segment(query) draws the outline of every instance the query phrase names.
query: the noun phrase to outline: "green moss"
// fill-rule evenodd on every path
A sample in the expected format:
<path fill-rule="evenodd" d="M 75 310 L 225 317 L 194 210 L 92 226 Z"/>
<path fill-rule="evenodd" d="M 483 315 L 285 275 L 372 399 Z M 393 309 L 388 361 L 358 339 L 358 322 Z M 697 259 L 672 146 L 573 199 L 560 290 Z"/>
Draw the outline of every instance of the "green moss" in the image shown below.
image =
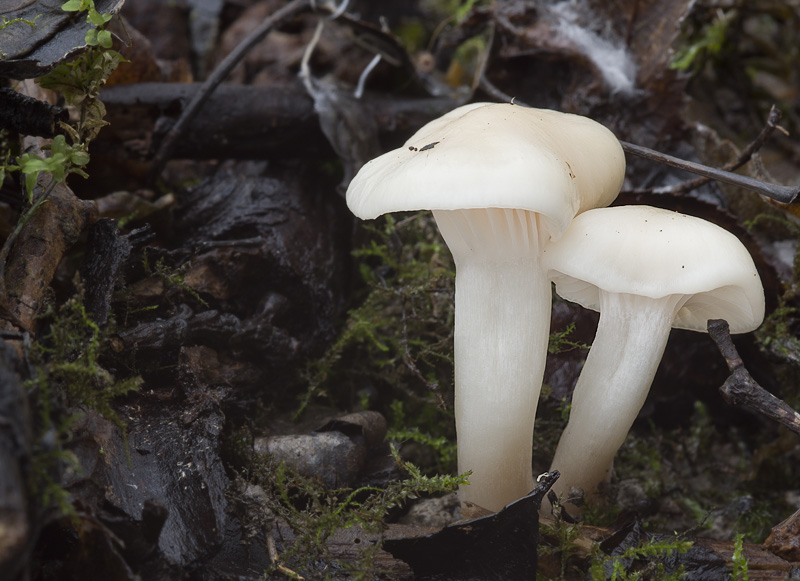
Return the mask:
<path fill-rule="evenodd" d="M 748 563 L 743 551 L 744 535 L 737 535 L 734 540 L 734 549 L 732 557 L 733 570 L 732 581 L 748 581 L 749 577 L 748 568 Z"/>
<path fill-rule="evenodd" d="M 338 338 L 322 357 L 309 363 L 301 377 L 306 385 L 294 418 L 299 418 L 311 402 L 322 399 L 341 410 L 367 406 L 389 417 L 401 408 L 393 408 L 395 401 L 401 401 L 403 418 L 413 418 L 413 423 L 405 426 L 395 425 L 396 430 L 416 428 L 434 438 L 454 437 L 453 418 L 449 410 L 452 397 L 452 349 L 454 266 L 429 213 L 419 213 L 397 221 L 391 215 L 365 227 L 368 237 L 363 246 L 354 252 L 364 285 L 348 315 Z"/>
<path fill-rule="evenodd" d="M 53 388 L 57 389 L 65 398 L 67 405 L 92 408 L 124 430 L 125 424 L 111 406 L 112 399 L 138 389 L 142 379 L 134 377 L 118 381 L 99 364 L 105 342 L 104 334 L 88 315 L 78 295 L 70 299 L 57 309 L 51 306 L 41 318 L 50 320 L 49 328 L 36 345 L 39 355 L 39 364 L 31 386 L 32 390 L 53 395 Z M 52 418 L 47 412 L 41 419 L 44 425 L 52 424 Z M 43 406 L 41 411 L 48 412 L 49 406 Z"/>
<path fill-rule="evenodd" d="M 143 253 L 142 263 L 146 274 L 150 276 L 156 276 L 161 279 L 167 288 L 173 288 L 183 292 L 189 295 L 202 306 L 208 307 L 208 303 L 201 297 L 197 291 L 185 282 L 185 273 L 191 267 L 191 263 L 187 262 L 178 267 L 174 267 L 167 265 L 164 257 L 159 258 L 155 265 L 151 265 L 146 248 Z"/>
<path fill-rule="evenodd" d="M 344 573 L 355 579 L 373 579 L 375 557 L 382 545 L 385 519 L 388 513 L 410 500 L 426 495 L 450 493 L 466 482 L 466 476 L 425 476 L 418 467 L 403 460 L 396 449 L 392 448 L 393 458 L 407 478 L 381 487 L 368 486 L 355 489 L 328 490 L 317 480 L 300 476 L 287 467 L 285 463 L 276 464 L 270 461 L 256 461 L 251 468 L 252 481 L 265 489 L 270 499 L 268 507 L 277 518 L 291 528 L 294 538 L 290 546 L 283 546 L 278 563 L 274 563 L 271 573 L 278 571 L 278 565 L 285 565 L 307 577 L 326 578 Z M 366 538 L 357 544 L 356 556 L 344 560 L 336 557 L 330 541 L 347 529 L 361 531 Z"/>
<path fill-rule="evenodd" d="M 426 421 L 424 417 L 410 420 L 406 417 L 402 401 L 396 399 L 391 405 L 391 419 L 390 428 L 387 434 L 387 439 L 402 444 L 409 442 L 414 442 L 427 448 L 433 453 L 436 459 L 428 469 L 433 472 L 444 473 L 454 472 L 456 468 L 456 446 L 452 439 L 444 436 L 434 436 L 420 428 L 420 425 L 430 425 L 431 421 Z M 435 427 L 438 418 L 431 418 Z M 419 424 L 408 427 L 413 423 Z"/>
<path fill-rule="evenodd" d="M 676 50 L 675 55 L 670 64 L 671 68 L 683 71 L 697 71 L 701 69 L 703 64 L 709 60 L 716 58 L 725 48 L 728 35 L 728 30 L 733 20 L 738 18 L 738 12 L 734 9 L 727 12 L 718 11 L 711 20 L 701 25 L 684 39 L 684 44 Z"/>
<path fill-rule="evenodd" d="M 577 349 L 589 350 L 591 346 L 584 343 L 575 341 L 568 337 L 575 331 L 575 323 L 570 323 L 564 330 L 552 332 L 549 339 L 548 350 L 549 354 L 556 354 Z"/>
<path fill-rule="evenodd" d="M 556 520 L 550 524 L 544 522 L 540 523 L 538 552 L 540 557 L 554 556 L 558 558 L 560 565 L 559 579 L 564 579 L 568 572 L 579 569 L 579 564 L 573 561 L 578 548 L 575 541 L 580 537 L 581 525 L 568 523 L 556 516 Z M 553 506 L 553 514 L 561 515 L 560 505 L 557 500 Z"/>
<path fill-rule="evenodd" d="M 80 469 L 77 460 L 65 447 L 69 441 L 77 409 L 83 408 L 95 410 L 113 423 L 126 435 L 126 424 L 112 406 L 112 399 L 137 390 L 141 384 L 139 376 L 118 380 L 99 364 L 107 337 L 88 315 L 81 301 L 80 295 L 76 295 L 58 308 L 51 305 L 42 316 L 40 323 L 49 323 L 47 330 L 34 345 L 29 355 L 34 367 L 33 376 L 26 385 L 36 418 L 35 425 L 39 442 L 32 458 L 30 485 L 44 506 L 56 505 L 66 514 L 72 513 L 67 494 L 61 487 L 58 478 L 62 468 L 68 466 L 76 470 Z"/>
<path fill-rule="evenodd" d="M 665 560 L 677 553 L 686 553 L 693 543 L 676 533 L 674 537 L 662 538 L 649 538 L 634 546 L 630 546 L 614 555 L 605 554 L 601 549 L 599 543 L 593 543 L 587 559 L 583 557 L 588 551 L 581 533 L 583 524 L 570 524 L 557 517 L 553 523 L 540 523 L 539 557 L 555 556 L 559 560 L 555 563 L 561 568 L 556 579 L 587 578 L 599 581 L 614 580 L 620 581 L 645 579 L 676 580 L 687 578 L 682 566 L 671 572 L 665 564 Z M 554 506 L 554 514 L 561 515 L 558 501 Z M 547 576 L 540 574 L 536 578 L 544 581 Z"/>

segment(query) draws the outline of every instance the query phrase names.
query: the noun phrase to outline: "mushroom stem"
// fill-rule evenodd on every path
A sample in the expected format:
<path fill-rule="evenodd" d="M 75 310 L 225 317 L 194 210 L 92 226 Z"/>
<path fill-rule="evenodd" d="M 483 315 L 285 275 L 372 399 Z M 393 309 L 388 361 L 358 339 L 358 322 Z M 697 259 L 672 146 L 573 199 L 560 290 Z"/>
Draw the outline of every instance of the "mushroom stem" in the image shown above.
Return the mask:
<path fill-rule="evenodd" d="M 552 464 L 562 475 L 552 489 L 566 500 L 570 487 L 580 487 L 590 497 L 600 483 L 609 480 L 614 456 L 624 441 L 646 398 L 665 348 L 675 315 L 687 299 L 682 295 L 670 295 L 657 299 L 641 296 L 600 291 L 600 317 L 595 338 L 573 393 L 569 420 L 558 444 Z"/>
<path fill-rule="evenodd" d="M 538 249 L 542 229 L 535 214 L 523 210 L 491 209 L 434 212 L 438 226 L 454 257 L 456 268 L 455 314 L 455 406 L 459 472 L 471 471 L 470 484 L 459 491 L 461 500 L 495 511 L 530 492 L 535 486 L 532 475 L 532 444 L 535 416 L 547 352 L 552 294 L 550 284 L 541 266 Z"/>

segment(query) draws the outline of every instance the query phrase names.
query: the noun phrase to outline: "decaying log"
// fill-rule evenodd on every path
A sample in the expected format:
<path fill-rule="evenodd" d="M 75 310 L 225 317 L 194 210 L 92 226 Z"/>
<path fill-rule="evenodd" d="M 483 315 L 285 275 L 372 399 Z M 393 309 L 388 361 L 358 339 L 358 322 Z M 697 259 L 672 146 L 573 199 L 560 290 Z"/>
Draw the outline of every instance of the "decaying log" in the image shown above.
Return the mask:
<path fill-rule="evenodd" d="M 268 159 L 298 157 L 306 158 L 327 155 L 333 158 L 333 153 L 320 128 L 313 101 L 299 84 L 291 88 L 260 87 L 223 84 L 218 87 L 175 145 L 172 157 L 188 159 Z M 185 105 L 200 88 L 200 84 L 182 83 L 144 83 L 109 87 L 103 90 L 100 97 L 107 107 L 110 124 L 98 138 L 104 150 L 111 146 L 114 155 L 149 158 L 153 152 L 149 150 L 152 133 L 157 124 L 160 128 L 177 118 Z M 375 116 L 382 135 L 409 133 L 452 108 L 454 103 L 448 99 L 370 100 L 364 102 L 364 114 Z"/>
<path fill-rule="evenodd" d="M 764 544 L 771 552 L 787 560 L 800 561 L 800 509 L 789 517 L 774 527 Z"/>

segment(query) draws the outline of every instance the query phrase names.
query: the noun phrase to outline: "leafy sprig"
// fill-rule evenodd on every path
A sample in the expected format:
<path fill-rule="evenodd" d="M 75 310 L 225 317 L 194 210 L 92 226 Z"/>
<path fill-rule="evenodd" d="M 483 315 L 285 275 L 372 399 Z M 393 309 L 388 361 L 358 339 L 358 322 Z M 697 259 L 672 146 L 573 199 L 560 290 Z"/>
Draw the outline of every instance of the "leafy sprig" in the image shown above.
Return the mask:
<path fill-rule="evenodd" d="M 90 46 L 100 46 L 104 48 L 110 48 L 112 45 L 112 39 L 110 31 L 104 29 L 105 25 L 112 19 L 112 14 L 102 13 L 96 10 L 94 0 L 69 0 L 62 6 L 62 10 L 68 12 L 80 12 L 87 11 L 86 21 L 94 27 L 86 32 L 85 39 L 86 44 Z"/>

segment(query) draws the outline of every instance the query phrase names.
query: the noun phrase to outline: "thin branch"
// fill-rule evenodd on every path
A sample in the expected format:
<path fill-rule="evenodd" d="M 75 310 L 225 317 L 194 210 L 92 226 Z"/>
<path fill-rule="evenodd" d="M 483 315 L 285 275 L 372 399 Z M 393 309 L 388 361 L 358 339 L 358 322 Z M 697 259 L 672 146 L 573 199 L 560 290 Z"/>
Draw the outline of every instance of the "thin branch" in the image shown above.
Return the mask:
<path fill-rule="evenodd" d="M 622 147 L 626 152 L 712 179 L 747 189 L 768 197 L 776 201 L 787 204 L 792 203 L 800 192 L 800 186 L 785 186 L 769 183 L 749 177 L 677 158 L 654 150 L 626 142 L 620 141 Z M 660 193 L 669 193 L 668 189 L 656 189 L 652 191 Z"/>
<path fill-rule="evenodd" d="M 785 426 L 794 432 L 800 435 L 800 414 L 783 401 L 767 391 L 756 382 L 745 368 L 742 360 L 731 338 L 728 323 L 722 319 L 709 320 L 707 326 L 709 334 L 715 342 L 725 360 L 731 374 L 720 388 L 720 393 L 729 404 L 737 406 L 743 405 Z"/>
<path fill-rule="evenodd" d="M 357 99 L 361 99 L 364 93 L 366 81 L 369 75 L 382 59 L 381 54 L 376 54 L 364 69 L 361 74 L 358 81 L 357 86 L 354 92 L 354 97 Z"/>
<path fill-rule="evenodd" d="M 777 129 L 784 131 L 778 124 L 782 116 L 781 112 L 773 105 L 769 113 L 767 122 L 755 140 L 746 146 L 736 159 L 724 165 L 721 169 L 727 171 L 733 171 L 745 165 L 752 157 L 755 153 L 759 151 L 773 131 Z M 647 193 L 656 191 L 660 194 L 679 194 L 693 190 L 707 183 L 712 178 L 706 177 L 701 177 L 695 179 L 682 182 L 673 186 L 657 188 L 650 188 L 634 191 L 631 193 Z"/>
<path fill-rule="evenodd" d="M 182 112 L 181 116 L 165 136 L 160 145 L 158 152 L 155 156 L 150 170 L 149 181 L 154 182 L 173 153 L 177 141 L 214 91 L 248 52 L 258 43 L 278 24 L 284 20 L 290 18 L 311 7 L 311 0 L 292 0 L 291 2 L 275 12 L 244 39 L 236 47 L 215 69 L 195 94 Z"/>

